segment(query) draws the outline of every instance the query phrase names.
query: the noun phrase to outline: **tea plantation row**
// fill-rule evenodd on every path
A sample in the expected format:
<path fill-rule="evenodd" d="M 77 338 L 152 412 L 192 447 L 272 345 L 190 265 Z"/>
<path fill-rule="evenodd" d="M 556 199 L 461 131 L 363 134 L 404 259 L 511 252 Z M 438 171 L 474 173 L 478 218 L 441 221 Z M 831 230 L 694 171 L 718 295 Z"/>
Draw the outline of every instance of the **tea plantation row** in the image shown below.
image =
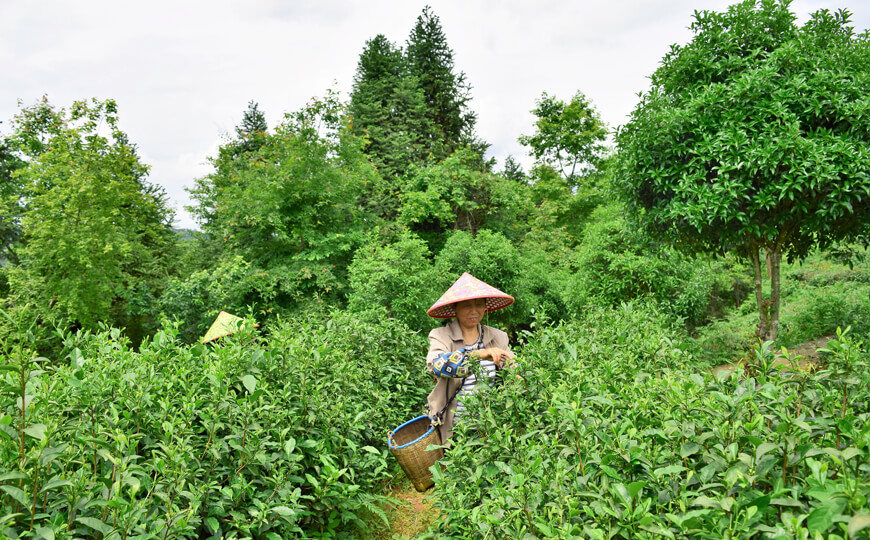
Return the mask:
<path fill-rule="evenodd" d="M 214 344 L 190 346 L 179 343 L 174 328 L 165 329 L 134 352 L 116 331 L 62 335 L 69 355 L 64 359 L 33 359 L 24 329 L 17 342 L 6 343 L 0 385 L 0 535 L 12 538 L 266 538 L 366 536 L 383 515 L 384 487 L 398 472 L 384 445 L 385 433 L 418 412 L 432 383 L 422 369 L 425 339 L 394 322 L 336 311 L 328 317 L 279 323 L 261 343 L 252 329 Z M 870 424 L 867 352 L 848 333 L 834 343 L 819 372 L 782 374 L 772 368 L 773 351 L 759 348 L 750 368 L 717 377 L 697 370 L 667 318 L 648 308 L 626 305 L 618 309 L 591 309 L 581 321 L 523 334 L 518 375 L 469 401 L 469 413 L 457 429 L 455 445 L 437 470 L 435 497 L 443 516 L 430 536 L 470 538 L 833 538 L 866 537 L 870 520 Z"/>
<path fill-rule="evenodd" d="M 425 352 L 425 339 L 390 321 L 365 320 L 336 311 L 328 321 L 316 319 L 279 324 L 265 343 L 238 335 L 213 344 L 188 346 L 179 343 L 174 329 L 161 331 L 134 353 L 116 331 L 63 336 L 69 355 L 64 362 L 34 359 L 23 343 L 11 344 L 0 375 L 0 538 L 253 538 L 332 537 L 339 531 L 361 531 L 382 513 L 382 485 L 397 473 L 395 461 L 384 446 L 386 432 L 420 409 L 429 386 L 419 360 Z"/>
<path fill-rule="evenodd" d="M 546 330 L 532 338 L 520 357 L 522 381 L 509 377 L 497 390 L 477 394 L 456 436 L 456 444 L 436 472 L 437 502 L 445 519 L 440 528 L 448 536 L 472 538 L 775 538 L 786 539 L 867 537 L 870 524 L 870 386 L 867 352 L 847 333 L 831 343 L 823 365 L 813 374 L 787 367 L 784 373 L 773 367 L 774 353 L 767 345 L 756 350 L 748 368 L 715 376 L 693 369 L 691 355 L 675 345 L 666 322 L 652 311 L 625 306 L 616 310 L 595 310 L 582 321 Z"/>

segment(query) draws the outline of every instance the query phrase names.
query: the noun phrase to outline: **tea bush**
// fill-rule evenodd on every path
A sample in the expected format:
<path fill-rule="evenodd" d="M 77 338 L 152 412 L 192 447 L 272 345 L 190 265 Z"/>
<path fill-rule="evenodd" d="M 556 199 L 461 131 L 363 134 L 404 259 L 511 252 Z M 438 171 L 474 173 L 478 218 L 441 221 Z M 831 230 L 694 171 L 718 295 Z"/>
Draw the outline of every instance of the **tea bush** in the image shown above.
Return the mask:
<path fill-rule="evenodd" d="M 396 473 L 395 461 L 384 446 L 385 434 L 420 410 L 430 385 L 420 363 L 425 341 L 392 319 L 368 319 L 335 310 L 329 317 L 276 322 L 267 343 L 257 338 L 252 327 L 211 344 L 190 346 L 179 343 L 177 327 L 164 328 L 134 352 L 118 330 L 62 335 L 68 353 L 64 361 L 35 358 L 27 348 L 27 331 L 5 342 L 0 391 L 0 536 L 15 538 L 252 538 L 329 537 L 365 529 L 367 520 L 384 515 L 377 504 L 384 501 L 382 485 Z"/>
<path fill-rule="evenodd" d="M 432 287 L 437 281 L 428 247 L 417 235 L 404 229 L 393 242 L 385 243 L 376 235 L 370 235 L 367 242 L 355 252 L 353 261 L 348 270 L 349 282 L 348 308 L 352 311 L 365 311 L 374 306 L 383 307 L 386 314 L 405 323 L 409 328 L 428 331 L 432 326 L 432 319 L 427 316 L 425 310 L 436 300 L 437 287 Z"/>
<path fill-rule="evenodd" d="M 624 307 L 616 310 L 593 310 L 582 321 L 540 331 L 531 337 L 520 358 L 522 382 L 510 377 L 496 390 L 479 393 L 467 401 L 467 414 L 457 427 L 455 445 L 435 471 L 438 501 L 443 513 L 441 530 L 450 537 L 533 538 L 850 538 L 870 524 L 870 391 L 867 353 L 845 333 L 830 344 L 829 368 L 816 374 L 773 371 L 774 351 L 767 345 L 758 349 L 751 368 L 718 377 L 693 371 L 691 356 L 674 340 L 678 337 L 656 313 L 646 309 Z"/>

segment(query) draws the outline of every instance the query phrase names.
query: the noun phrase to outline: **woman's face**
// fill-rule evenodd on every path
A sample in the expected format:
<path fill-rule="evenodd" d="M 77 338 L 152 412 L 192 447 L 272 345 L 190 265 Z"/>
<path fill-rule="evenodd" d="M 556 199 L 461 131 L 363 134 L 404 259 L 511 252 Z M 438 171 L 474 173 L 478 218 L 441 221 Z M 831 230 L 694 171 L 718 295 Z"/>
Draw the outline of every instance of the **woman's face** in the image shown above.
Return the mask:
<path fill-rule="evenodd" d="M 456 313 L 459 324 L 465 328 L 472 328 L 481 322 L 486 310 L 486 298 L 467 300 L 456 303 L 454 309 Z"/>

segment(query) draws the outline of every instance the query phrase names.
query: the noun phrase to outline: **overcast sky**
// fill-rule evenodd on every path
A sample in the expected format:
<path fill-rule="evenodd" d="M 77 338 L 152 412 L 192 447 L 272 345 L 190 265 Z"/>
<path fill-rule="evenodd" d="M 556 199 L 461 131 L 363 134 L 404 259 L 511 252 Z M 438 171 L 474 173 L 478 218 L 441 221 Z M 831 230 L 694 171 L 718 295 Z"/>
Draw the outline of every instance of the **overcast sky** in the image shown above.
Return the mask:
<path fill-rule="evenodd" d="M 359 55 L 366 41 L 379 33 L 403 46 L 425 2 L 405 0 L 207 0 L 143 1 L 0 0 L 0 132 L 7 132 L 20 100 L 27 107 L 46 94 L 53 105 L 67 108 L 74 100 L 92 98 L 117 100 L 121 125 L 151 169 L 150 180 L 164 186 L 176 211 L 176 227 L 197 226 L 183 207 L 191 202 L 185 189 L 212 170 L 206 161 L 239 122 L 250 99 L 258 102 L 272 128 L 283 116 L 333 88 L 347 99 Z M 672 43 L 687 43 L 694 10 L 723 10 L 737 0 L 567 0 L 430 0 L 454 54 L 456 71 L 464 71 L 473 89 L 471 106 L 478 114 L 477 129 L 501 167 L 506 156 L 513 155 L 528 169 L 530 160 L 516 138 L 533 132 L 531 111 L 543 91 L 567 101 L 578 89 L 586 94 L 612 129 L 624 123 L 637 102 L 637 93 L 648 89 L 648 78 Z M 801 21 L 818 8 L 849 9 L 856 30 L 870 28 L 870 3 L 865 0 L 799 0 L 791 5 Z"/>

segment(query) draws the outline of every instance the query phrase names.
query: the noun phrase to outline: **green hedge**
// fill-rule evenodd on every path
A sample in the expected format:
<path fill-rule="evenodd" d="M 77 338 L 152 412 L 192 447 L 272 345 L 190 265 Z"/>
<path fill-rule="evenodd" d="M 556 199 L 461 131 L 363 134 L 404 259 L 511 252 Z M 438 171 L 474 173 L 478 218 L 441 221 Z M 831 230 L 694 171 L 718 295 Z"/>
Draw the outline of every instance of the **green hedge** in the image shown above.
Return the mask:
<path fill-rule="evenodd" d="M 520 357 L 522 381 L 510 377 L 496 391 L 480 392 L 468 401 L 464 421 L 458 424 L 454 446 L 436 474 L 437 497 L 443 513 L 441 528 L 450 536 L 468 538 L 815 538 L 844 538 L 870 524 L 870 392 L 867 353 L 846 336 L 832 343 L 827 369 L 815 374 L 786 375 L 772 369 L 774 355 L 768 347 L 759 349 L 752 369 L 718 377 L 694 371 L 692 358 L 677 345 L 677 336 L 654 310 L 625 306 L 613 310 L 593 309 L 584 320 L 540 331 L 530 338 Z"/>
<path fill-rule="evenodd" d="M 426 340 L 392 320 L 368 320 L 337 311 L 327 317 L 278 322 L 267 340 L 260 340 L 253 328 L 211 344 L 190 346 L 179 343 L 176 328 L 163 329 L 134 352 L 117 330 L 63 336 L 68 357 L 51 361 L 37 359 L 20 343 L 7 342 L 0 392 L 0 534 L 16 539 L 34 534 L 49 538 L 276 538 L 334 535 L 341 531 L 360 531 L 380 515 L 383 485 L 398 472 L 385 444 L 386 432 L 420 412 L 430 385 L 422 366 Z M 20 397 L 25 394 L 23 414 Z"/>

